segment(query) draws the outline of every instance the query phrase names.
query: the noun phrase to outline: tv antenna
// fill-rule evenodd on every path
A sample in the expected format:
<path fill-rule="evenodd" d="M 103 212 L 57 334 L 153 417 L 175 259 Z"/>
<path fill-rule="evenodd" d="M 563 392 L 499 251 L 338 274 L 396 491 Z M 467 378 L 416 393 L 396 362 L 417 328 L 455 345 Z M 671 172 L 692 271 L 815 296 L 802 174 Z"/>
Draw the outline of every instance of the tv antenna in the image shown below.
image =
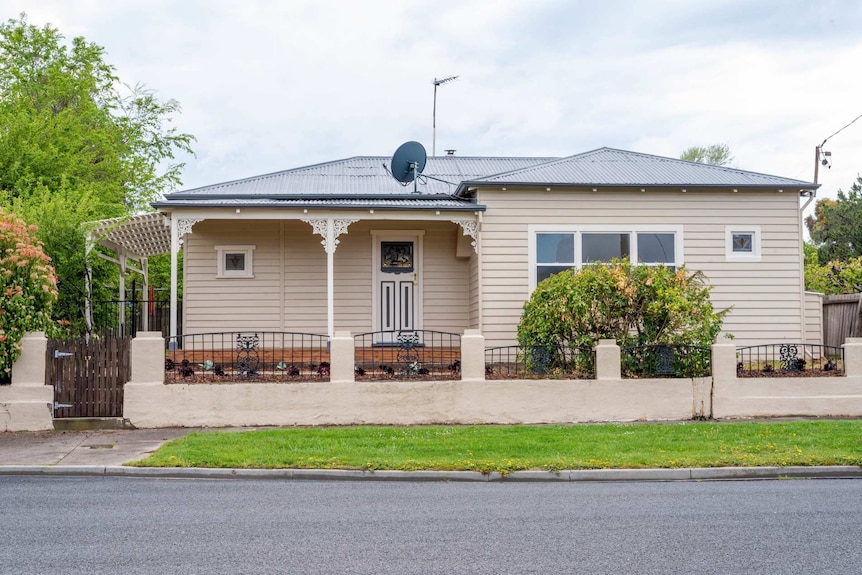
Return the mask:
<path fill-rule="evenodd" d="M 434 89 L 432 119 L 432 157 L 436 156 L 436 109 L 437 87 L 456 80 L 459 76 L 455 75 L 439 79 L 435 78 L 433 81 Z"/>
<path fill-rule="evenodd" d="M 404 186 L 412 181 L 414 185 L 413 193 L 418 193 L 417 182 L 418 177 L 424 169 L 427 161 L 427 153 L 425 149 L 419 142 L 413 141 L 408 141 L 399 146 L 392 157 L 391 164 L 391 175 Z"/>

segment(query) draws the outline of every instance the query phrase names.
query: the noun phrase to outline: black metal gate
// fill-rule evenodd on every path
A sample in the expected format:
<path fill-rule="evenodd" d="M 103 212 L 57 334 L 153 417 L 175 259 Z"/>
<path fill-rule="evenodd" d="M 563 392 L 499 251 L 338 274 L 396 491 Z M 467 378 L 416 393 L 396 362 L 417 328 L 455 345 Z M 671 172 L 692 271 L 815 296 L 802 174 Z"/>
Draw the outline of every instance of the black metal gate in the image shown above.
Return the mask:
<path fill-rule="evenodd" d="M 122 335 L 104 334 L 64 340 L 49 340 L 47 350 L 46 383 L 54 387 L 54 418 L 105 417 L 123 417 L 123 387 L 130 375 L 130 359 L 131 337 Z"/>

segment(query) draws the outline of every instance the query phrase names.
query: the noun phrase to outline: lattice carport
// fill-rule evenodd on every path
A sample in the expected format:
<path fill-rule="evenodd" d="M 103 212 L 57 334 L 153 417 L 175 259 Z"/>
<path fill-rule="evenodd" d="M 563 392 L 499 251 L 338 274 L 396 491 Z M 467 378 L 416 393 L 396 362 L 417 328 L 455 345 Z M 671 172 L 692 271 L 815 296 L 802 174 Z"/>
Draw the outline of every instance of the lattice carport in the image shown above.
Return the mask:
<path fill-rule="evenodd" d="M 119 285 L 120 310 L 125 297 L 125 274 L 129 270 L 142 274 L 144 294 L 148 289 L 147 281 L 148 273 L 147 257 L 171 253 L 171 235 L 170 220 L 160 213 L 147 213 L 125 218 L 117 218 L 98 221 L 90 231 L 88 246 L 100 245 L 114 253 L 114 257 L 100 253 L 99 256 L 118 265 L 120 270 Z M 88 327 L 92 329 L 92 310 L 89 296 L 87 300 L 86 318 Z M 147 315 L 144 314 L 143 330 L 148 331 Z M 176 314 L 173 308 L 170 313 Z M 137 262 L 137 267 L 131 262 Z"/>

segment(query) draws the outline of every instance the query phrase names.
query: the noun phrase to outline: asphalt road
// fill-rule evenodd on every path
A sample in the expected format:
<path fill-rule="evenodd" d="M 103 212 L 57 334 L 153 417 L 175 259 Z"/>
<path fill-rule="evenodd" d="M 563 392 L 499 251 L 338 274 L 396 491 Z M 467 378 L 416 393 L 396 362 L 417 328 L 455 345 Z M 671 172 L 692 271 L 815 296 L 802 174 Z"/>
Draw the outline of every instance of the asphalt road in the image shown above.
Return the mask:
<path fill-rule="evenodd" d="M 0 573 L 14 575 L 62 573 L 161 574 L 233 573 L 446 574 L 475 573 L 683 573 L 714 574 L 862 573 L 862 480 L 817 480 L 615 483 L 417 483 L 156 479 L 4 476 L 0 478 Z"/>

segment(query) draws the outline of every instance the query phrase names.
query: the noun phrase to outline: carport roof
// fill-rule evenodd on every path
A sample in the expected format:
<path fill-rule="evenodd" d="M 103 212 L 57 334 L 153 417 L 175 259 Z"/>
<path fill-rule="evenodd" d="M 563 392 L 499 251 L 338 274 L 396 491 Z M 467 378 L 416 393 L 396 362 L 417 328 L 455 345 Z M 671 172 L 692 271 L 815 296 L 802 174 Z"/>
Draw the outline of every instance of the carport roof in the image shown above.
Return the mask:
<path fill-rule="evenodd" d="M 141 257 L 149 257 L 162 254 L 170 253 L 171 242 L 170 221 L 160 213 L 154 212 L 123 218 L 116 218 L 97 221 L 90 232 L 90 238 L 95 242 L 119 254 Z"/>

